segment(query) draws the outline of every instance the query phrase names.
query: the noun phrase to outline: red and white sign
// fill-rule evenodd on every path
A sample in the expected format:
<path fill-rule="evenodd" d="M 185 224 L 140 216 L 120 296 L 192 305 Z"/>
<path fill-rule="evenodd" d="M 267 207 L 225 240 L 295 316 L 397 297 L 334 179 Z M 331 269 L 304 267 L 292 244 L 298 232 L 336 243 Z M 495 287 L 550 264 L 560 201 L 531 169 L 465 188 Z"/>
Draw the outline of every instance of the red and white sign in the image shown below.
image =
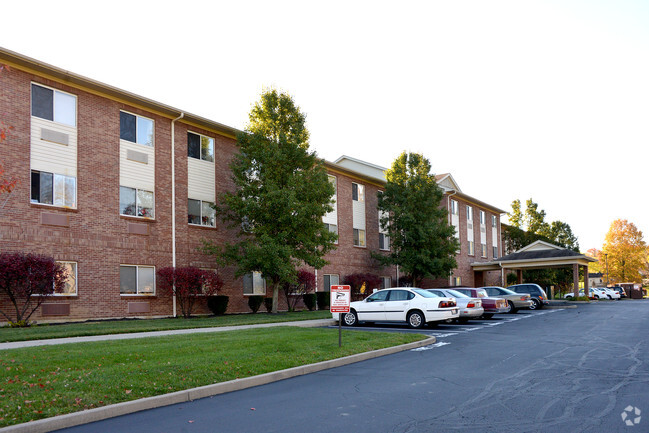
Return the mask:
<path fill-rule="evenodd" d="M 330 289 L 330 294 L 331 298 L 330 305 L 330 311 L 333 313 L 348 313 L 350 309 L 351 290 L 349 285 L 332 285 Z"/>

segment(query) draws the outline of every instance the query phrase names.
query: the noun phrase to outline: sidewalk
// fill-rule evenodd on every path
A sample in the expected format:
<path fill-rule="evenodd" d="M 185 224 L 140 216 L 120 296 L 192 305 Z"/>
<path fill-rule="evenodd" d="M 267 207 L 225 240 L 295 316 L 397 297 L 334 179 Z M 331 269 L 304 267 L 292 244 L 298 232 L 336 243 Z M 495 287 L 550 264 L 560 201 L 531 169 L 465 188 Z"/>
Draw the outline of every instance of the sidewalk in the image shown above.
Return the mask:
<path fill-rule="evenodd" d="M 268 323 L 262 324 L 199 328 L 131 333 L 76 337 L 49 339 L 0 343 L 0 350 L 63 344 L 100 341 L 119 340 L 175 335 L 179 335 L 199 333 L 222 332 L 245 329 L 274 327 L 281 326 L 312 327 L 320 327 L 332 325 L 336 323 L 333 319 L 319 319 L 314 320 Z"/>

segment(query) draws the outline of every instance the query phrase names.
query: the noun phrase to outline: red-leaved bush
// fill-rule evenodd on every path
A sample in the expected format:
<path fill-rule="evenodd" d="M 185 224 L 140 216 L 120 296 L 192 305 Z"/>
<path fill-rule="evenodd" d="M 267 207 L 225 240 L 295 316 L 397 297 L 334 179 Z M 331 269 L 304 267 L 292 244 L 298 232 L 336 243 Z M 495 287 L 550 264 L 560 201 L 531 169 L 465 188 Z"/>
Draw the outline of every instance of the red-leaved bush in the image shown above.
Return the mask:
<path fill-rule="evenodd" d="M 373 292 L 374 289 L 381 289 L 381 278 L 376 275 L 368 273 L 354 273 L 344 277 L 342 284 L 350 286 L 352 300 L 359 300 L 364 298 Z M 364 285 L 365 291 L 361 292 Z"/>
<path fill-rule="evenodd" d="M 223 281 L 214 271 L 204 270 L 191 266 L 189 267 L 166 267 L 161 269 L 157 272 L 158 276 L 157 285 L 164 291 L 176 296 L 176 301 L 184 318 L 190 318 L 193 311 L 195 302 L 199 298 L 198 295 L 212 296 L 223 286 Z"/>
<path fill-rule="evenodd" d="M 4 317 L 14 326 L 29 326 L 29 318 L 48 296 L 63 291 L 64 286 L 67 275 L 65 268 L 56 262 L 52 257 L 18 252 L 12 253 L 0 253 L 0 296 L 9 300 L 10 305 L 14 307 L 12 312 L 0 307 L 0 314 Z M 0 306 L 6 304 L 0 302 Z"/>
<path fill-rule="evenodd" d="M 295 311 L 295 309 L 304 294 L 309 293 L 315 288 L 315 274 L 304 269 L 300 269 L 297 274 L 297 280 L 295 284 L 284 284 L 283 289 L 286 299 L 289 311 Z"/>

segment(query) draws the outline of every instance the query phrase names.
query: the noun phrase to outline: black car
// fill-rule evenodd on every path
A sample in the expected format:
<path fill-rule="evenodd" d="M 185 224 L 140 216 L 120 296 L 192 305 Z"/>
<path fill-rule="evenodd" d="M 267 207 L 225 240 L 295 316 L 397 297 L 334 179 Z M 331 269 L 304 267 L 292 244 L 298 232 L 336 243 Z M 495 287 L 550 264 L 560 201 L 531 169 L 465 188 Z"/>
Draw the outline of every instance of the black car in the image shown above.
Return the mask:
<path fill-rule="evenodd" d="M 530 283 L 523 284 L 519 284 L 506 287 L 509 289 L 517 293 L 527 293 L 531 296 L 533 303 L 529 308 L 533 310 L 542 308 L 545 305 L 549 305 L 548 297 L 546 293 L 539 285 Z"/>

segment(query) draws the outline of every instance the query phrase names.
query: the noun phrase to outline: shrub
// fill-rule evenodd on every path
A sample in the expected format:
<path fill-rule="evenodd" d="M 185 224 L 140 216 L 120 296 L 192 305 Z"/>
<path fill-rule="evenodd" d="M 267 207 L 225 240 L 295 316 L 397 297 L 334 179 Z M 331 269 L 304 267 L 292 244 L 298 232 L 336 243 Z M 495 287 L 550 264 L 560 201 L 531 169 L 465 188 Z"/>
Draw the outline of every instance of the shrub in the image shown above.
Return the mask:
<path fill-rule="evenodd" d="M 248 305 L 251 310 L 252 310 L 253 314 L 256 313 L 264 302 L 264 297 L 259 295 L 255 295 L 253 296 L 249 296 L 248 299 Z M 272 302 L 272 298 L 270 298 L 271 300 Z"/>
<path fill-rule="evenodd" d="M 315 286 L 315 274 L 303 269 L 298 271 L 296 283 L 292 284 L 284 284 L 283 289 L 286 299 L 289 311 L 294 311 L 300 299 L 302 299 L 302 295 L 310 292 Z"/>
<path fill-rule="evenodd" d="M 6 295 L 14 309 L 13 314 L 8 311 L 0 310 L 0 314 L 5 317 L 11 326 L 20 327 L 29 326 L 29 318 L 48 296 L 63 291 L 67 277 L 66 269 L 51 257 L 39 255 L 19 253 L 0 253 L 0 294 Z"/>
<path fill-rule="evenodd" d="M 184 318 L 190 318 L 196 301 L 200 295 L 212 295 L 223 286 L 223 281 L 214 271 L 202 270 L 196 267 L 166 267 L 158 270 L 158 284 L 161 289 L 176 297 L 176 301 L 180 308 Z"/>
<path fill-rule="evenodd" d="M 303 294 L 303 299 L 305 306 L 310 310 L 308 311 L 312 311 L 315 309 L 316 303 L 316 294 L 314 293 L 305 293 L 307 294 Z"/>
<path fill-rule="evenodd" d="M 330 302 L 330 292 L 318 292 L 316 293 L 317 301 L 317 306 L 319 310 L 325 310 L 329 308 Z"/>
<path fill-rule="evenodd" d="M 271 313 L 272 311 L 272 297 L 265 297 L 264 300 L 264 305 L 268 313 Z"/>
<path fill-rule="evenodd" d="M 351 296 L 352 300 L 358 300 L 364 298 L 373 292 L 373 289 L 378 289 L 381 285 L 381 277 L 368 273 L 356 273 L 345 276 L 343 280 L 343 285 L 349 285 L 351 290 Z"/>
<path fill-rule="evenodd" d="M 226 312 L 229 300 L 229 297 L 225 295 L 216 295 L 208 297 L 207 302 L 208 307 L 214 315 L 222 315 Z"/>

